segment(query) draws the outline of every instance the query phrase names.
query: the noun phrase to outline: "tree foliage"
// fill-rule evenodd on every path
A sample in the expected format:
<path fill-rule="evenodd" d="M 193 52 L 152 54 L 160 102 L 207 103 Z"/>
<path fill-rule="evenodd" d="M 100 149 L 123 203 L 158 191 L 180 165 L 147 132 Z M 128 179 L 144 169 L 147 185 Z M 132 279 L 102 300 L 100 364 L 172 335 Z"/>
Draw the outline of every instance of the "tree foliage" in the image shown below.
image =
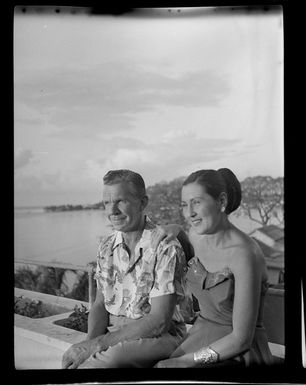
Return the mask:
<path fill-rule="evenodd" d="M 273 178 L 270 176 L 257 176 L 255 177 L 248 177 L 241 182 L 242 192 L 242 200 L 241 205 L 237 213 L 239 215 L 246 215 L 252 220 L 263 225 L 267 225 L 273 218 L 283 225 L 284 221 L 284 181 L 283 177 Z M 182 185 L 185 178 L 181 177 L 168 182 L 161 182 L 147 188 L 147 192 L 149 196 L 149 202 L 147 210 L 148 215 L 155 223 L 160 224 L 175 223 L 180 224 L 187 230 L 187 225 L 180 210 L 181 192 Z"/>
<path fill-rule="evenodd" d="M 249 177 L 241 182 L 242 192 L 242 200 L 240 208 L 240 213 L 246 214 L 250 219 L 263 225 L 267 225 L 274 217 L 280 224 L 284 224 L 284 181 L 283 177 L 273 178 L 270 176 L 258 176 L 254 177 Z"/>
<path fill-rule="evenodd" d="M 33 270 L 28 267 L 24 267 L 15 272 L 15 287 L 27 290 L 35 291 L 58 296 L 63 296 L 79 300 L 88 301 L 88 276 L 87 272 L 84 272 L 75 283 L 71 291 L 67 293 L 67 286 L 64 282 L 64 276 L 66 269 L 62 268 L 40 266 L 35 270 Z"/>
<path fill-rule="evenodd" d="M 149 217 L 157 224 L 161 224 L 176 223 L 186 227 L 185 221 L 180 209 L 181 195 L 181 190 L 183 182 L 185 178 L 181 177 L 168 182 L 161 182 L 147 188 L 147 193 L 149 197 L 149 203 L 146 211 Z"/>

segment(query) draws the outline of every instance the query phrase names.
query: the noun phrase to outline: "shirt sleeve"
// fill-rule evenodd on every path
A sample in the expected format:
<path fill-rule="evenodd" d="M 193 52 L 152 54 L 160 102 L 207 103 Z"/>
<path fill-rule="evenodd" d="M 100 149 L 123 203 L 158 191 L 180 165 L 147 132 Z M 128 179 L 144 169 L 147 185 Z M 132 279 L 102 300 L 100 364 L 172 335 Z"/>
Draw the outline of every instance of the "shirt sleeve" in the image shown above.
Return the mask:
<path fill-rule="evenodd" d="M 107 268 L 105 264 L 107 257 L 111 254 L 112 250 L 112 246 L 114 238 L 114 237 L 113 233 L 112 235 L 102 238 L 102 239 L 99 245 L 96 260 L 96 268 L 94 276 L 97 285 L 97 289 L 100 290 L 104 291 L 106 282 L 107 280 Z"/>
<path fill-rule="evenodd" d="M 164 245 L 162 242 L 157 251 L 156 262 L 154 273 L 155 274 L 153 287 L 150 293 L 150 297 L 156 297 L 164 295 L 176 293 L 179 297 L 184 296 L 184 291 L 182 285 L 183 273 L 185 257 L 184 253 L 181 246 L 177 243 L 171 243 L 168 245 Z"/>

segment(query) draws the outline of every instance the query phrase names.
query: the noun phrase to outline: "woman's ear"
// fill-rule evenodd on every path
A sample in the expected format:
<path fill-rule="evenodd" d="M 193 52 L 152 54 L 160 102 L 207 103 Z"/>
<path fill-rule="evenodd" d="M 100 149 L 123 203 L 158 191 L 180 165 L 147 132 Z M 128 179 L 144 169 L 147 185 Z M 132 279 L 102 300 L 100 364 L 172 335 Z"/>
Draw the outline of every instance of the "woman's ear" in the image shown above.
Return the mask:
<path fill-rule="evenodd" d="M 226 210 L 226 209 L 228 202 L 227 194 L 224 192 L 222 192 L 219 197 L 220 208 L 221 212 L 225 212 Z"/>

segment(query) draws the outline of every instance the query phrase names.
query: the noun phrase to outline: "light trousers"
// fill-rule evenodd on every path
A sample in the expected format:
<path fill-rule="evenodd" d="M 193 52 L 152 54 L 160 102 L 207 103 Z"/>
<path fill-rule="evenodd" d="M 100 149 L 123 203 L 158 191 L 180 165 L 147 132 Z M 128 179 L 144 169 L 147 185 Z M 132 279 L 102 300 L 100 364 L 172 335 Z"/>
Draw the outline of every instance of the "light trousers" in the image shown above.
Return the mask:
<path fill-rule="evenodd" d="M 162 336 L 151 338 L 141 338 L 136 340 L 122 341 L 104 351 L 98 352 L 92 355 L 82 364 L 78 367 L 79 369 L 102 368 L 144 368 L 153 367 L 158 361 L 169 358 L 182 341 L 184 336 L 185 326 L 179 325 L 178 333 L 174 335 L 167 333 L 160 335 Z M 116 317 L 112 316 L 111 319 L 112 325 L 109 329 L 109 331 L 113 331 L 134 320 L 126 320 L 121 317 Z"/>

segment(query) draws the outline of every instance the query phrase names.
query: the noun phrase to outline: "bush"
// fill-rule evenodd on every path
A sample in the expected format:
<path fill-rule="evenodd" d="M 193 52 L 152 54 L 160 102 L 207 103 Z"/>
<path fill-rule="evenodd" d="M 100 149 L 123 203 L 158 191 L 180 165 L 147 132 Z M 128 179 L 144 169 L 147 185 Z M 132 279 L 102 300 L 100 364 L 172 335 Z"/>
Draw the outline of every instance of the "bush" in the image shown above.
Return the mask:
<path fill-rule="evenodd" d="M 33 270 L 28 267 L 20 268 L 15 274 L 15 287 L 44 293 L 59 296 L 63 296 L 63 292 L 60 288 L 62 283 L 62 279 L 66 269 L 55 268 L 51 267 L 40 266 L 35 270 Z"/>
<path fill-rule="evenodd" d="M 71 313 L 67 319 L 60 320 L 56 321 L 54 321 L 54 325 L 55 324 L 62 326 L 79 331 L 86 333 L 87 332 L 88 324 L 88 314 L 89 312 L 87 308 L 82 304 L 81 303 L 81 307 L 75 306 L 74 309 L 73 313 Z"/>
<path fill-rule="evenodd" d="M 71 292 L 66 295 L 66 297 L 76 299 L 82 301 L 88 301 L 88 295 L 89 297 L 88 290 L 88 275 L 85 271 L 84 273 L 80 278 L 78 282 L 76 282 Z"/>
<path fill-rule="evenodd" d="M 25 301 L 21 304 L 20 302 L 23 300 L 23 296 L 20 296 L 15 299 L 14 306 L 14 312 L 17 314 L 31 318 L 41 318 L 49 315 L 49 313 L 47 310 L 43 309 L 43 305 L 42 301 L 38 300 L 38 301 L 33 300 L 29 301 Z"/>
<path fill-rule="evenodd" d="M 35 270 L 28 267 L 19 268 L 15 273 L 15 287 L 23 289 L 59 296 L 62 296 L 83 301 L 88 301 L 88 275 L 85 271 L 79 281 L 75 283 L 73 289 L 67 294 L 67 285 L 64 284 L 63 280 L 66 269 L 50 267 L 40 266 Z"/>

